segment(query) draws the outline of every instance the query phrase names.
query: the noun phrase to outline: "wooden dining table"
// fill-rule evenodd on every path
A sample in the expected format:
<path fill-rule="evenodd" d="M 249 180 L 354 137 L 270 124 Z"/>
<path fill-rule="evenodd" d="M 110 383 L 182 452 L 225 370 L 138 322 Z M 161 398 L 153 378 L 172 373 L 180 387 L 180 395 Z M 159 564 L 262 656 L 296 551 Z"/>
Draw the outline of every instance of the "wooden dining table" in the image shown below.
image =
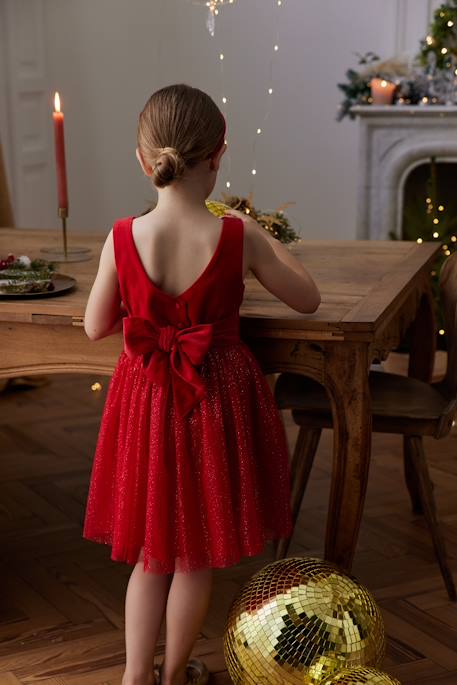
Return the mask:
<path fill-rule="evenodd" d="M 391 350 L 395 349 L 408 333 L 409 347 L 409 374 L 424 381 L 431 380 L 435 349 L 435 327 L 430 272 L 440 244 L 403 241 L 301 240 L 289 247 L 311 273 L 322 294 L 322 303 L 314 314 L 298 313 L 274 297 L 249 273 L 246 279 L 245 297 L 240 311 L 242 339 L 249 345 L 266 374 L 291 371 L 307 375 L 324 385 L 331 401 L 334 428 L 332 476 L 325 542 L 325 558 L 350 572 L 354 556 L 363 509 L 370 463 L 371 437 L 371 411 L 368 373 L 373 362 L 385 360 Z M 85 306 L 96 272 L 105 235 L 99 232 L 77 232 L 70 237 L 69 244 L 81 244 L 92 249 L 89 261 L 58 263 L 58 271 L 78 279 L 73 291 L 51 297 L 31 297 L 27 299 L 0 299 L 0 378 L 69 372 L 111 375 L 123 346 L 122 333 L 90 342 L 83 328 Z M 61 238 L 58 230 L 0 228 L 0 259 L 8 254 L 44 257 L 39 249 L 44 246 L 60 246 Z"/>

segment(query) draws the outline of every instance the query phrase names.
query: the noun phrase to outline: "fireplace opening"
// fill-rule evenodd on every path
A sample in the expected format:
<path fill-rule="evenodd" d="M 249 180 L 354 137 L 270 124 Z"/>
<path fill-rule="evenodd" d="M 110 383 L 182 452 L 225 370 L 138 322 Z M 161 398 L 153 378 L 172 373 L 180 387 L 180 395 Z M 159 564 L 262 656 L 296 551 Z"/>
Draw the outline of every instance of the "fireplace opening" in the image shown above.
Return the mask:
<path fill-rule="evenodd" d="M 432 241 L 442 245 L 431 271 L 432 285 L 434 293 L 437 324 L 437 342 L 440 349 L 446 349 L 446 334 L 439 299 L 439 271 L 446 257 L 453 253 L 457 246 L 457 162 L 447 161 L 439 161 L 434 156 L 411 170 L 404 183 L 400 236 L 390 233 L 392 239 L 399 237 L 404 240 L 414 240 L 419 242 Z"/>
<path fill-rule="evenodd" d="M 418 238 L 451 244 L 450 248 L 453 252 L 457 238 L 457 162 L 438 161 L 434 157 L 429 160 L 415 167 L 409 174 L 405 182 L 403 192 L 403 206 L 401 228 L 401 235 L 403 240 L 417 240 Z"/>

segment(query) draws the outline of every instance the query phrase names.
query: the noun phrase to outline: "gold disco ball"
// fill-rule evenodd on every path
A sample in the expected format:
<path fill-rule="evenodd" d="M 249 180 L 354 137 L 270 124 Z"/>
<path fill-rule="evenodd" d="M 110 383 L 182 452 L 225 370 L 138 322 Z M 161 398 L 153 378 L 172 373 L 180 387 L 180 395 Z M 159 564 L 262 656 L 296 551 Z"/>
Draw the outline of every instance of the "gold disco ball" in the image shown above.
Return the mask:
<path fill-rule="evenodd" d="M 221 202 L 217 201 L 210 200 L 206 200 L 206 205 L 209 211 L 217 217 L 221 217 L 225 215 L 227 211 L 232 209 L 231 207 Z"/>
<path fill-rule="evenodd" d="M 324 685 L 402 685 L 399 681 L 385 673 L 373 668 L 355 667 L 342 670 L 328 680 L 326 680 Z"/>
<path fill-rule="evenodd" d="M 272 562 L 253 575 L 233 600 L 224 628 L 224 655 L 229 675 L 235 685 L 284 684 L 311 685 L 322 683 L 334 673 L 344 668 L 358 666 L 380 666 L 385 653 L 385 631 L 381 613 L 368 590 L 333 564 L 319 559 L 307 557 L 290 557 Z"/>

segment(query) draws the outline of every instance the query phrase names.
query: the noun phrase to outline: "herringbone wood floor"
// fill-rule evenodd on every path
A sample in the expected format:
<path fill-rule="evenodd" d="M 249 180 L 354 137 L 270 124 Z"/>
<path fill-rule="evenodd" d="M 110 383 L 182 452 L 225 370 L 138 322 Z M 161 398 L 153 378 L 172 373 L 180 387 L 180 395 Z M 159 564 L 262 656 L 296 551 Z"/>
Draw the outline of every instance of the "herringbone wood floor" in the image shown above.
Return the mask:
<path fill-rule="evenodd" d="M 124 663 L 124 642 L 123 623 L 125 590 L 132 567 L 109 559 L 110 548 L 81 539 L 81 529 L 94 447 L 108 379 L 73 375 L 48 377 L 49 383 L 35 389 L 11 389 L 0 395 L 1 483 L 0 487 L 1 601 L 0 630 L 0 685 L 36 684 L 45 685 L 119 685 Z M 448 601 L 423 520 L 411 513 L 402 475 L 400 437 L 375 435 L 367 501 L 353 573 L 372 590 L 383 611 L 389 638 L 385 670 L 399 678 L 404 685 L 457 685 L 457 607 Z M 233 596 L 249 577 L 272 559 L 270 546 L 260 558 L 248 559 L 232 569 L 216 570 L 212 603 L 194 653 L 207 661 L 215 685 L 229 684 L 230 680 L 225 670 L 221 638 L 224 620 Z M 323 435 L 308 491 L 289 555 L 322 556 L 331 459 L 331 433 L 327 430 Z M 457 534 L 457 430 L 443 442 L 426 441 L 440 517 L 443 522 L 453 570 L 457 570 L 456 548 Z M 286 415 L 288 434 L 292 445 L 297 431 Z M 91 383 L 98 379 L 103 385 L 102 392 L 92 392 Z M 161 661 L 164 628 L 157 652 L 157 660 Z"/>

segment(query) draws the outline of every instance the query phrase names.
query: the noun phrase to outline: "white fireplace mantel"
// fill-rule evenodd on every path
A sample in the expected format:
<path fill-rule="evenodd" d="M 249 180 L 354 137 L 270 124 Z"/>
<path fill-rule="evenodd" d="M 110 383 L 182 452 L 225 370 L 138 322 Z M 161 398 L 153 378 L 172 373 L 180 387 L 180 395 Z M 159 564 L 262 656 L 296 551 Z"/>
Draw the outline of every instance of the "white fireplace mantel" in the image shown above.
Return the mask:
<path fill-rule="evenodd" d="M 357 116 L 359 123 L 359 170 L 358 195 L 357 237 L 363 239 L 386 239 L 392 229 L 400 238 L 404 182 L 411 170 L 434 156 L 437 161 L 457 162 L 457 106 L 419 105 L 413 106 L 395 105 L 373 106 L 375 105 L 354 106 L 351 111 Z"/>

